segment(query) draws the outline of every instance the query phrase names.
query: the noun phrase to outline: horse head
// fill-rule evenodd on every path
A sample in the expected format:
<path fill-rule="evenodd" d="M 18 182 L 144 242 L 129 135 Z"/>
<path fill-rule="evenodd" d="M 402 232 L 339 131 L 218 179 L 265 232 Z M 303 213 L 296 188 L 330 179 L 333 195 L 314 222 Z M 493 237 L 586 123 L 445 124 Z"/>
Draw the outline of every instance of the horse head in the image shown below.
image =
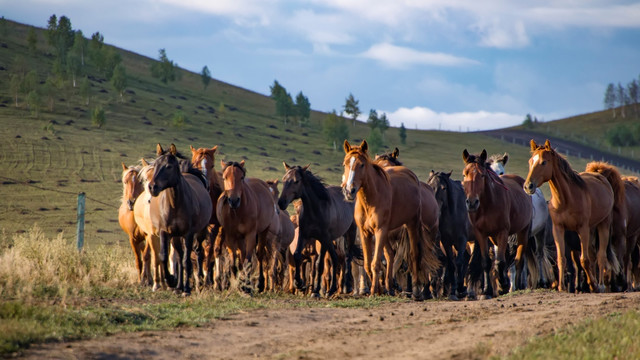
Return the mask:
<path fill-rule="evenodd" d="M 122 172 L 123 195 L 123 200 L 126 201 L 129 210 L 133 212 L 133 207 L 136 200 L 139 195 L 143 192 L 143 188 L 139 173 L 141 168 L 133 166 L 128 167 L 122 162 L 123 174 Z"/>
<path fill-rule="evenodd" d="M 365 175 L 369 167 L 373 165 L 368 154 L 368 145 L 365 139 L 363 140 L 360 146 L 351 146 L 347 140 L 345 140 L 344 145 L 345 157 L 343 163 L 344 171 L 341 184 L 343 195 L 347 201 L 353 201 L 355 198 L 358 191 L 362 186 Z"/>
<path fill-rule="evenodd" d="M 227 162 L 221 161 L 222 171 L 222 175 L 224 183 L 224 194 L 229 205 L 232 209 L 236 209 L 240 206 L 242 197 L 243 184 L 246 174 L 245 163 L 243 159 L 240 163 L 229 161 Z"/>
<path fill-rule="evenodd" d="M 400 166 L 404 164 L 398 160 L 399 154 L 399 149 L 396 147 L 393 152 L 388 152 L 381 155 L 375 155 L 374 163 L 384 168 L 384 167 L 395 166 Z"/>
<path fill-rule="evenodd" d="M 215 153 L 217 149 L 217 145 L 212 148 L 202 148 L 196 149 L 192 146 L 190 146 L 191 151 L 192 155 L 191 162 L 193 166 L 199 169 L 204 175 L 206 178 L 213 171 L 215 158 Z"/>
<path fill-rule="evenodd" d="M 301 197 L 303 189 L 303 180 L 304 173 L 309 169 L 309 165 L 303 167 L 297 166 L 290 166 L 285 162 L 283 162 L 286 172 L 282 179 L 283 187 L 282 192 L 278 199 L 278 205 L 281 210 L 285 210 L 292 201 Z"/>
<path fill-rule="evenodd" d="M 171 153 L 165 153 L 164 155 L 160 155 L 154 162 L 153 166 L 154 168 L 152 177 L 148 184 L 149 191 L 153 197 L 157 196 L 165 189 L 174 187 L 179 183 L 181 176 L 180 164 L 177 157 Z"/>
<path fill-rule="evenodd" d="M 535 193 L 537 187 L 550 180 L 553 173 L 553 169 L 552 162 L 554 158 L 555 151 L 551 147 L 549 140 L 546 140 L 545 145 L 538 145 L 532 138 L 530 142 L 532 155 L 529 161 L 529 171 L 523 186 L 525 192 L 531 195 Z"/>
<path fill-rule="evenodd" d="M 434 190 L 434 194 L 439 207 L 441 210 L 448 202 L 448 194 L 450 183 L 450 176 L 452 172 L 447 173 L 443 172 L 434 172 L 433 169 L 430 173 L 429 178 L 427 182 Z"/>
<path fill-rule="evenodd" d="M 505 166 L 508 161 L 509 156 L 508 153 L 501 154 L 503 155 L 495 154 L 490 156 L 487 162 L 489 163 L 492 170 L 498 175 L 504 175 L 505 173 Z"/>
<path fill-rule="evenodd" d="M 486 166 L 487 153 L 484 149 L 480 155 L 469 154 L 465 148 L 463 154 L 463 160 L 465 164 L 465 168 L 463 170 L 463 187 L 467 196 L 466 199 L 466 207 L 469 212 L 474 212 L 478 210 L 480 206 L 480 198 L 484 191 L 488 174 Z"/>
<path fill-rule="evenodd" d="M 269 180 L 265 181 L 268 187 L 270 192 L 273 196 L 275 202 L 277 202 L 279 197 L 279 192 L 278 188 L 279 180 L 277 179 L 273 180 Z"/>

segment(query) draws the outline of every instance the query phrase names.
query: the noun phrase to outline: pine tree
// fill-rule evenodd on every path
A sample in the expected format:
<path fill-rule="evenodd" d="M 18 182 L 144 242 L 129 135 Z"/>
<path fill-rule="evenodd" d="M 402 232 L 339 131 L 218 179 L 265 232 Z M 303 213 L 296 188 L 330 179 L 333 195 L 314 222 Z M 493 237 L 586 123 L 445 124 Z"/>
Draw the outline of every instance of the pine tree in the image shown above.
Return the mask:
<path fill-rule="evenodd" d="M 401 144 L 405 145 L 406 143 L 407 134 L 406 129 L 403 123 L 401 123 L 401 127 L 399 129 L 399 135 L 401 142 Z"/>

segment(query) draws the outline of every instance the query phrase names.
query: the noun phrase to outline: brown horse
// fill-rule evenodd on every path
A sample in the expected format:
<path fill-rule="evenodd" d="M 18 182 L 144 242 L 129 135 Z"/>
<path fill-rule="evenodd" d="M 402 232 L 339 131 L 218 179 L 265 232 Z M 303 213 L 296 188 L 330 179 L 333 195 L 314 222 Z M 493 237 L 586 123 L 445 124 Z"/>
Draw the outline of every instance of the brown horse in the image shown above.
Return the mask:
<path fill-rule="evenodd" d="M 232 272 L 236 277 L 238 269 L 237 260 L 241 269 L 245 274 L 245 284 L 241 285 L 241 289 L 246 292 L 250 292 L 251 288 L 247 284 L 253 267 L 252 258 L 255 251 L 258 260 L 260 269 L 258 287 L 259 292 L 264 289 L 264 267 L 269 266 L 272 270 L 275 263 L 272 258 L 275 253 L 277 237 L 280 232 L 280 222 L 278 212 L 273 197 L 266 183 L 258 178 L 247 178 L 244 160 L 239 163 L 231 161 L 227 162 L 221 161 L 224 190 L 217 203 L 217 215 L 222 227 L 223 244 L 230 255 Z M 219 262 L 216 258 L 216 272 L 220 271 Z"/>
<path fill-rule="evenodd" d="M 637 177 L 623 176 L 622 179 L 624 183 L 627 208 L 627 228 L 626 237 L 627 241 L 626 251 L 623 264 L 625 270 L 625 274 L 627 278 L 627 286 L 626 290 L 631 290 L 634 288 L 633 283 L 633 279 L 637 272 L 638 264 L 633 262 L 633 253 L 638 250 L 638 236 L 640 236 L 640 183 Z"/>
<path fill-rule="evenodd" d="M 559 270 L 559 280 L 558 289 L 562 292 L 565 288 L 565 230 L 576 231 L 580 239 L 581 249 L 580 261 L 585 271 L 590 289 L 595 292 L 604 290 L 603 280 L 605 269 L 611 269 L 612 265 L 607 258 L 607 253 L 614 202 L 614 194 L 611 186 L 605 177 L 597 173 L 584 172 L 579 174 L 572 169 L 567 161 L 552 148 L 548 139 L 543 146 L 538 146 L 532 138 L 530 143 L 532 156 L 529 160 L 529 172 L 524 187 L 525 191 L 530 194 L 534 193 L 536 188 L 544 183 L 549 182 L 551 193 L 549 208 L 553 224 L 553 232 L 557 250 L 557 262 Z M 592 235 L 595 230 L 598 230 L 599 246 L 597 252 L 597 259 L 600 277 L 596 278 L 594 266 L 590 251 L 591 246 L 595 246 L 595 240 Z"/>
<path fill-rule="evenodd" d="M 388 266 L 385 280 L 386 290 L 390 292 L 392 281 L 391 276 L 394 260 L 389 251 L 389 232 L 405 226 L 408 233 L 410 254 L 408 261 L 412 277 L 413 298 L 419 300 L 423 299 L 422 284 L 426 284 L 430 272 L 435 270 L 440 266 L 431 243 L 427 238 L 422 223 L 422 207 L 420 194 L 421 186 L 417 176 L 405 166 L 395 166 L 384 169 L 373 163 L 368 153 L 368 145 L 365 139 L 360 146 L 352 146 L 345 139 L 344 146 L 345 156 L 343 164 L 344 170 L 342 186 L 343 194 L 348 201 L 356 200 L 354 218 L 360 233 L 364 256 L 364 266 L 372 282 L 372 294 L 381 294 L 379 276 L 382 252 L 384 251 Z"/>
<path fill-rule="evenodd" d="M 158 143 L 158 151 L 159 157 L 153 162 L 154 172 L 148 184 L 148 190 L 152 197 L 149 208 L 151 219 L 154 227 L 158 230 L 160 239 L 160 260 L 167 278 L 173 280 L 168 273 L 168 248 L 170 239 L 181 244 L 180 260 L 176 289 L 187 295 L 191 292 L 190 280 L 192 273 L 192 265 L 191 254 L 194 238 L 202 239 L 207 233 L 207 226 L 211 217 L 212 205 L 207 188 L 207 182 L 200 171 L 192 167 L 189 161 L 181 161 L 171 152 L 165 153 Z M 174 281 L 170 281 L 170 285 L 174 285 Z"/>
<path fill-rule="evenodd" d="M 533 261 L 526 261 L 528 266 L 536 269 L 530 269 L 529 274 L 533 277 L 537 276 L 538 272 L 533 251 L 528 245 L 528 240 L 533 212 L 531 199 L 522 189 L 524 180 L 516 175 L 505 175 L 499 176 L 487 165 L 487 153 L 484 149 L 480 155 L 472 155 L 465 149 L 462 155 L 465 165 L 463 172 L 463 187 L 467 196 L 466 204 L 475 237 L 480 250 L 482 265 L 484 272 L 484 285 L 481 297 L 485 299 L 493 297 L 493 290 L 490 278 L 490 274 L 492 266 L 488 254 L 488 237 L 496 248 L 495 259 L 499 283 L 499 294 L 503 294 L 509 291 L 510 286 L 506 274 L 507 267 L 505 255 L 508 245 L 508 236 L 516 233 L 518 246 L 515 259 L 516 263 L 516 290 L 522 285 L 522 273 L 525 262 L 524 252 L 530 253 Z"/>
<path fill-rule="evenodd" d="M 423 225 L 427 227 L 430 235 L 429 239 L 434 245 L 441 240 L 439 234 L 439 225 L 440 209 L 437 201 L 435 197 L 435 192 L 433 188 L 420 180 L 420 185 L 421 221 Z M 398 160 L 399 150 L 396 146 L 393 152 L 381 155 L 376 155 L 373 163 L 378 165 L 385 169 L 390 167 L 399 166 L 403 164 Z M 447 263 L 452 266 L 449 270 L 449 274 L 455 273 L 454 257 L 453 253 L 452 244 L 443 244 L 443 248 L 447 256 L 451 261 Z M 459 300 L 455 294 L 456 290 L 455 281 L 448 284 L 453 291 L 449 295 L 450 299 L 455 300 Z M 400 236 L 406 234 L 405 230 L 388 234 L 390 238 Z M 390 249 L 384 251 L 394 252 Z M 429 292 L 425 291 L 428 298 Z M 397 267 L 400 262 L 396 262 Z"/>
<path fill-rule="evenodd" d="M 277 247 L 278 253 L 278 262 L 284 268 L 285 261 L 288 261 L 287 255 L 289 247 L 293 241 L 295 236 L 295 227 L 289 214 L 286 210 L 279 210 L 280 227 L 280 231 L 278 235 Z M 279 195 L 278 185 L 279 181 L 277 180 L 268 180 L 266 183 L 273 197 L 275 204 L 278 201 Z M 275 284 L 269 284 L 268 288 L 271 290 L 275 290 Z M 279 284 L 280 282 L 279 276 L 275 277 Z"/>
<path fill-rule="evenodd" d="M 140 166 L 127 166 L 122 162 L 123 173 L 122 174 L 123 194 L 118 217 L 120 226 L 128 236 L 134 254 L 136 267 L 140 284 L 150 284 L 152 280 L 149 273 L 150 263 L 150 252 L 148 246 L 145 250 L 145 235 L 136 224 L 134 213 L 134 204 L 144 189 L 140 177 Z"/>
<path fill-rule="evenodd" d="M 625 265 L 625 260 L 627 252 L 627 225 L 629 220 L 628 203 L 625 189 L 627 189 L 617 169 L 613 166 L 604 162 L 595 161 L 587 164 L 585 170 L 587 172 L 600 173 L 608 180 L 614 193 L 614 200 L 613 213 L 610 243 L 610 248 L 613 252 L 618 264 Z M 611 273 L 610 283 L 611 291 L 620 291 L 627 286 L 626 273 L 625 269 L 619 269 L 620 271 L 616 274 Z M 629 201 L 634 201 L 637 199 L 632 199 Z"/>
<path fill-rule="evenodd" d="M 217 201 L 224 190 L 222 178 L 221 174 L 214 169 L 217 146 L 210 148 L 200 148 L 196 149 L 190 145 L 192 155 L 191 162 L 194 167 L 200 170 L 207 179 L 209 184 L 209 194 L 213 205 L 213 209 L 209 223 L 209 235 L 208 244 L 203 247 L 202 244 L 197 243 L 198 247 L 198 275 L 202 277 L 203 263 L 207 270 L 205 283 L 209 285 L 213 283 L 213 258 L 214 246 L 220 227 L 216 212 L 216 207 Z M 218 246 L 218 256 L 220 252 L 220 246 Z"/>

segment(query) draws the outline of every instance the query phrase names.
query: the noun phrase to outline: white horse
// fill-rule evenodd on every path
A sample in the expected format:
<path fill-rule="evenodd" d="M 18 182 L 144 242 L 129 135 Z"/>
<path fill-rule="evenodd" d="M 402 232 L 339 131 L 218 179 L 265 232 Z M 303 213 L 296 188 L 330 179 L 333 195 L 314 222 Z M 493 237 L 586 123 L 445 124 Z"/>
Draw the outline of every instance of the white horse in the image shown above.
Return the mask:
<path fill-rule="evenodd" d="M 549 210 L 547 202 L 540 188 L 537 188 L 534 194 L 531 196 L 533 208 L 531 231 L 531 237 L 535 238 L 536 244 L 536 252 L 539 263 L 540 275 L 540 279 L 543 286 L 548 287 L 555 278 L 551 261 L 553 257 L 546 245 L 546 237 L 551 237 L 552 242 Z M 488 162 L 495 173 L 499 175 L 505 174 L 505 166 L 509 157 L 508 152 L 502 155 L 494 154 L 489 157 Z M 513 280 L 510 287 L 515 288 Z M 539 284 L 530 284 L 531 286 L 535 287 Z"/>

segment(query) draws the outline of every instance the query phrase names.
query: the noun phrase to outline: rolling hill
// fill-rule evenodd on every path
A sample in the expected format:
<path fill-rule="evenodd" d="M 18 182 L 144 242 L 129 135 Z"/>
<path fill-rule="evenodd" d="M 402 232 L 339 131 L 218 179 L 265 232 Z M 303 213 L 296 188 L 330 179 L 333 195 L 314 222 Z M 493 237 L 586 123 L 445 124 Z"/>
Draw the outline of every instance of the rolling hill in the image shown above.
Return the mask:
<path fill-rule="evenodd" d="M 322 137 L 322 122 L 327 113 L 313 110 L 308 126 L 303 127 L 293 124 L 284 125 L 282 119 L 276 116 L 274 102 L 268 96 L 214 80 L 204 92 L 199 74 L 180 69 L 181 79 L 166 85 L 151 77 L 149 68 L 154 60 L 126 50 L 115 49 L 121 56 L 128 75 L 128 85 L 123 102 L 109 82 L 89 65 L 87 69 L 92 95 L 88 106 L 68 80 L 53 101 L 53 110 L 44 105 L 37 117 L 29 111 L 21 94 L 17 106 L 9 88 L 10 78 L 17 57 L 28 70 L 36 70 L 39 82 L 43 83 L 51 72 L 53 60 L 42 29 L 37 29 L 39 39 L 36 52 L 30 52 L 26 40 L 30 26 L 7 21 L 0 42 L 0 154 L 0 197 L 3 205 L 0 210 L 0 225 L 5 237 L 28 230 L 36 224 L 50 236 L 62 231 L 65 237 L 73 238 L 75 234 L 77 192 L 87 193 L 87 210 L 85 230 L 87 247 L 97 244 L 128 244 L 117 222 L 117 211 L 121 195 L 121 163 L 134 164 L 142 157 L 152 160 L 156 143 L 175 143 L 179 150 L 188 154 L 188 147 L 219 147 L 218 159 L 247 161 L 248 175 L 266 179 L 281 178 L 283 174 L 282 161 L 292 164 L 307 164 L 329 184 L 339 184 L 342 172 L 343 149 L 335 151 Z M 527 172 L 528 148 L 480 133 L 461 133 L 408 130 L 407 145 L 400 145 L 398 129 L 390 128 L 386 133 L 385 143 L 389 148 L 400 147 L 402 161 L 424 179 L 430 170 L 453 171 L 454 177 L 460 178 L 462 167 L 461 153 L 466 147 L 471 153 L 486 149 L 490 153 L 509 152 L 511 156 L 508 170 L 524 176 Z M 353 127 L 349 124 L 350 141 L 358 142 L 369 133 L 366 124 L 358 123 Z M 98 104 L 106 110 L 106 123 L 100 128 L 92 124 L 90 114 Z M 171 119 L 178 110 L 186 115 L 188 120 L 183 126 L 174 126 Z M 569 157 L 575 169 L 583 169 L 587 160 Z M 343 104 L 335 104 L 335 108 L 341 108 Z"/>

